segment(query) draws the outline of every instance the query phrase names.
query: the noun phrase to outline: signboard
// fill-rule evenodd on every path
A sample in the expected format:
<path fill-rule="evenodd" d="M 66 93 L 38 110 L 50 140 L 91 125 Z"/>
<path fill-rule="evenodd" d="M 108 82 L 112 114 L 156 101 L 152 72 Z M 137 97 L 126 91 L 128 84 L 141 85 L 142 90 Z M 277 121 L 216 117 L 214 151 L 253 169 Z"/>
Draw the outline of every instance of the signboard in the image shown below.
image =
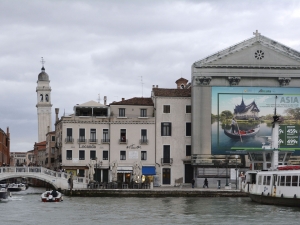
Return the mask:
<path fill-rule="evenodd" d="M 300 88 L 272 87 L 212 87 L 212 125 L 211 154 L 218 155 L 232 154 L 237 150 L 249 150 L 262 148 L 262 144 L 267 142 L 272 133 L 274 109 L 276 105 L 276 111 L 277 115 L 284 119 L 280 126 L 283 133 L 280 134 L 280 143 L 279 148 L 285 148 L 285 150 L 295 150 L 294 155 L 300 155 L 299 135 L 300 113 Z M 231 126 L 232 118 L 236 119 L 234 126 Z"/>
<path fill-rule="evenodd" d="M 280 125 L 279 128 L 279 139 L 278 141 L 279 147 L 285 147 L 283 148 L 292 147 L 297 147 L 299 144 L 299 130 L 300 126 L 298 125 Z"/>

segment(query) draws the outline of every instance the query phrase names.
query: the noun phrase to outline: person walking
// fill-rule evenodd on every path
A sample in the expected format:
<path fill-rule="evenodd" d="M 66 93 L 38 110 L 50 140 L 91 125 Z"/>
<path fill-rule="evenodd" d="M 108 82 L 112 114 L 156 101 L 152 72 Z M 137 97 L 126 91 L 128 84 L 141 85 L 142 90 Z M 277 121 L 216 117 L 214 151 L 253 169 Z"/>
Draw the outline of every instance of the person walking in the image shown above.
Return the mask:
<path fill-rule="evenodd" d="M 205 188 L 206 186 L 208 189 L 208 182 L 207 178 L 205 178 L 203 187 Z"/>
<path fill-rule="evenodd" d="M 195 182 L 194 178 L 193 180 L 192 178 L 192 188 L 194 188 Z"/>

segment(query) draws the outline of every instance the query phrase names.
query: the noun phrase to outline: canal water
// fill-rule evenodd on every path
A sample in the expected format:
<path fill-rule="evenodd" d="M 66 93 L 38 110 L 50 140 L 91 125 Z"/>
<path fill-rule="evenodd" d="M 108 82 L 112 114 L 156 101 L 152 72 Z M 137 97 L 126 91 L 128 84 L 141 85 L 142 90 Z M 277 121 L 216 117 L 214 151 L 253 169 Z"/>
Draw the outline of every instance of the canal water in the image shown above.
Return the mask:
<path fill-rule="evenodd" d="M 118 225 L 130 225 L 134 224 L 143 225 L 157 225 L 163 224 L 167 225 L 186 224 L 190 225 L 199 224 L 206 224 L 227 225 L 236 224 L 240 225 L 245 224 L 290 224 L 299 224 L 300 218 L 300 208 L 285 207 L 261 205 L 253 202 L 247 197 L 225 197 L 203 198 L 181 197 L 151 198 L 129 198 L 107 197 L 103 198 L 99 197 L 72 197 L 64 196 L 64 201 L 59 203 L 43 203 L 40 199 L 40 194 L 46 189 L 42 189 L 29 187 L 26 191 L 14 193 L 8 202 L 4 203 L 0 203 L 1 215 L 0 220 L 2 225 L 91 225 L 101 224 Z"/>

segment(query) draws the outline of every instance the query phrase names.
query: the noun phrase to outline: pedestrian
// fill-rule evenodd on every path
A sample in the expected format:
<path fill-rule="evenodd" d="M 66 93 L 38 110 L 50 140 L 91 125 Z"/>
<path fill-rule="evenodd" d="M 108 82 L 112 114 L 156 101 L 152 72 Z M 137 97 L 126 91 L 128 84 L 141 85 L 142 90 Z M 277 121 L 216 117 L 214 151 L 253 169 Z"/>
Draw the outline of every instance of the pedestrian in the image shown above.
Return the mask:
<path fill-rule="evenodd" d="M 203 187 L 205 188 L 206 186 L 208 189 L 208 182 L 207 178 L 205 178 Z"/>
<path fill-rule="evenodd" d="M 192 188 L 194 188 L 195 182 L 194 178 L 193 180 L 192 178 Z"/>

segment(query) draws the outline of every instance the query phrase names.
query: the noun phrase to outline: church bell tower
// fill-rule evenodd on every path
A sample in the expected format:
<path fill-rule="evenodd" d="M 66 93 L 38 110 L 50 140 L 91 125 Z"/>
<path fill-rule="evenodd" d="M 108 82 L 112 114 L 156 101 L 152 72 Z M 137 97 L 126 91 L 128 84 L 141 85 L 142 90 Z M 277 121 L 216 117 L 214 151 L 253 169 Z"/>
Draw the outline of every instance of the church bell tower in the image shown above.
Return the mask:
<path fill-rule="evenodd" d="M 46 141 L 46 134 L 50 131 L 52 130 L 51 113 L 52 104 L 51 103 L 51 90 L 49 77 L 47 73 L 45 71 L 44 64 L 45 62 L 42 56 L 42 67 L 41 71 L 38 76 L 37 86 L 36 90 L 37 94 L 37 101 L 36 108 L 37 106 L 38 126 L 38 142 Z"/>

